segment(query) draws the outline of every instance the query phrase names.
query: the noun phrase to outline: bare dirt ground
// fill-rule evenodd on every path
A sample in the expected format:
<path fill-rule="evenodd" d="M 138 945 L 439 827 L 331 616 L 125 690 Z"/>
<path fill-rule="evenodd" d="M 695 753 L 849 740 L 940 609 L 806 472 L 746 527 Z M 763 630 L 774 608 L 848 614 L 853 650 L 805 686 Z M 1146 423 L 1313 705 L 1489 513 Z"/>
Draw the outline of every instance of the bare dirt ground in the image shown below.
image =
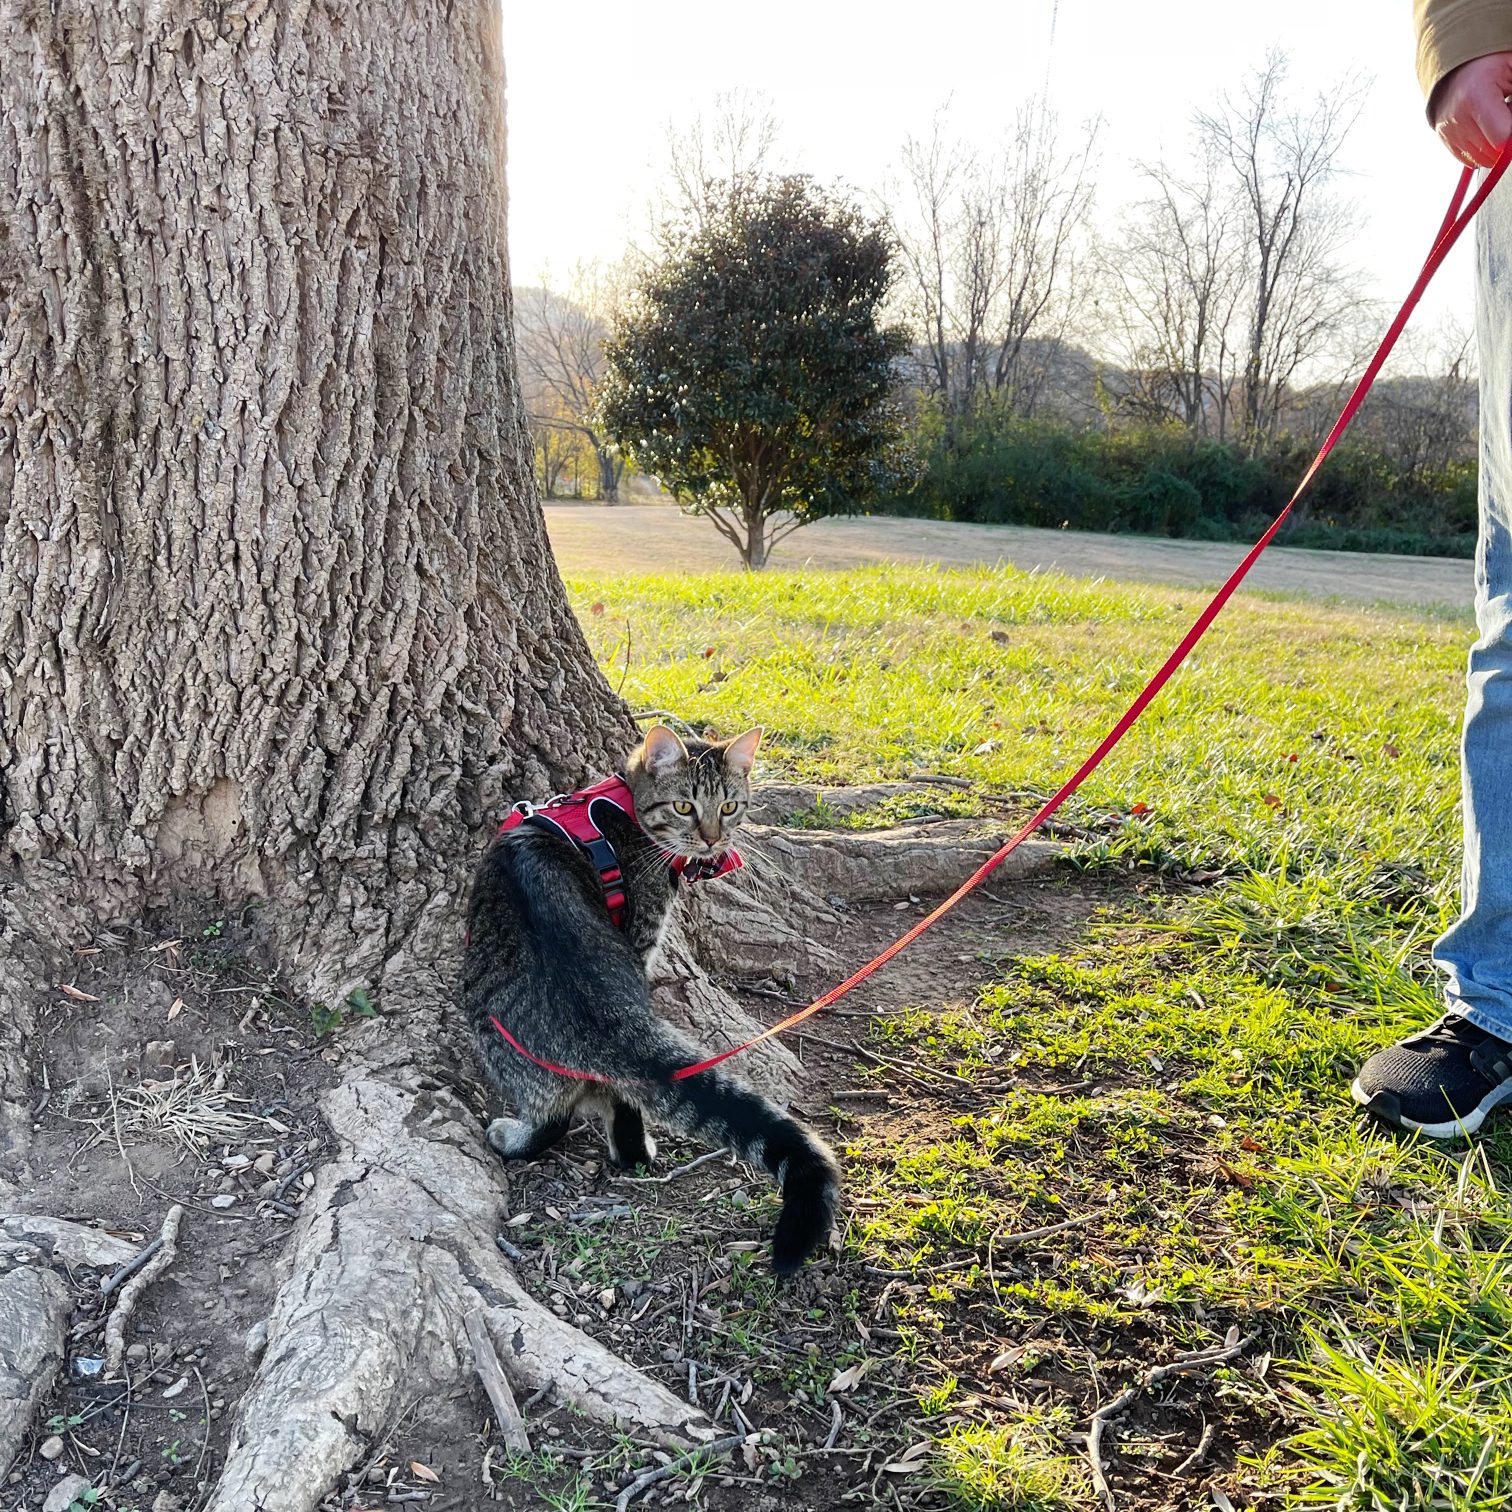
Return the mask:
<path fill-rule="evenodd" d="M 1245 553 L 1242 545 L 881 517 L 828 519 L 803 528 L 776 545 L 772 566 L 839 569 L 875 564 L 932 562 L 949 567 L 1007 564 L 1028 571 L 1055 571 L 1074 576 L 1200 587 L 1220 585 Z M 556 562 L 563 574 L 738 569 L 736 552 L 710 525 L 663 504 L 618 506 L 550 504 L 544 511 Z M 1269 549 L 1245 580 L 1247 589 L 1353 602 L 1466 609 L 1473 596 L 1473 566 L 1465 560 L 1324 551 L 1276 546 Z"/>
<path fill-rule="evenodd" d="M 78 1270 L 69 1363 L 0 1491 L 2 1512 L 35 1512 L 68 1471 L 86 1478 L 114 1512 L 194 1512 L 221 1465 L 228 1428 L 257 1356 L 259 1329 L 311 1170 L 327 1150 L 316 1098 L 339 1075 L 344 1029 L 319 1008 L 291 1001 L 256 967 L 255 921 L 206 916 L 78 943 L 74 979 L 56 987 L 48 1067 L 38 1091 L 35 1175 L 50 1211 L 137 1242 L 153 1237 L 170 1202 L 186 1206 L 175 1262 L 149 1289 L 129 1328 L 125 1374 L 105 1378 L 93 1364 L 112 1299 L 100 1298 L 101 1276 Z M 523 1404 L 535 1454 L 512 1461 L 499 1443 L 476 1381 L 445 1401 L 422 1402 L 371 1440 L 368 1453 L 321 1505 L 330 1512 L 404 1504 L 426 1509 L 594 1507 L 666 1505 L 790 1512 L 863 1504 L 927 1512 L 946 1501 L 911 1456 L 942 1422 L 925 1423 L 897 1314 L 930 1292 L 929 1278 L 868 1265 L 851 1247 L 816 1259 L 792 1282 L 778 1283 L 764 1263 L 776 1200 L 759 1175 L 691 1146 L 665 1145 L 652 1177 L 613 1171 L 596 1131 L 583 1125 L 543 1159 L 502 1170 L 500 1244 L 533 1294 L 740 1436 L 746 1446 L 726 1461 L 689 1467 L 641 1490 L 656 1447 L 598 1430 L 544 1393 Z M 968 1002 L 1012 952 L 1074 949 L 1093 915 L 1132 885 L 1059 868 L 976 896 L 885 974 L 793 1039 L 812 1076 L 796 1107 L 841 1150 L 858 1186 L 867 1164 L 948 1134 L 956 1118 L 990 1103 L 1006 1083 L 971 1085 L 910 1060 L 906 1044 L 884 1062 L 867 1043 L 870 1019 L 906 1006 L 936 1012 Z M 1031 1307 L 1005 1339 L 1002 1315 L 940 1292 L 939 1362 L 971 1392 L 945 1423 L 1009 1419 L 1039 1399 L 1066 1402 L 1083 1422 L 1098 1404 L 1097 1374 L 1081 1368 L 1089 1348 L 1104 1368 L 1125 1369 L 1129 1337 L 1099 1330 L 1073 1339 L 1055 1318 Z M 1126 1512 L 1170 1512 L 1202 1503 L 1202 1480 L 1171 1473 L 1210 1424 L 1209 1474 L 1275 1432 L 1198 1380 L 1130 1417 L 1126 1430 L 1151 1442 L 1111 1467 Z M 848 909 L 836 947 L 848 967 L 868 957 L 933 900 Z M 993 1286 L 1037 1283 L 1099 1241 L 1082 1228 L 998 1259 Z M 773 1018 L 828 982 L 730 981 L 755 1016 Z M 1007 1343 L 1035 1338 L 1035 1371 L 1011 1386 L 988 1367 Z M 470 1064 L 460 1043 L 456 1082 L 485 1118 Z M 1041 1092 L 1083 1091 L 1047 1072 Z M 1169 1148 L 1161 1159 L 1201 1159 L 1201 1151 Z"/>

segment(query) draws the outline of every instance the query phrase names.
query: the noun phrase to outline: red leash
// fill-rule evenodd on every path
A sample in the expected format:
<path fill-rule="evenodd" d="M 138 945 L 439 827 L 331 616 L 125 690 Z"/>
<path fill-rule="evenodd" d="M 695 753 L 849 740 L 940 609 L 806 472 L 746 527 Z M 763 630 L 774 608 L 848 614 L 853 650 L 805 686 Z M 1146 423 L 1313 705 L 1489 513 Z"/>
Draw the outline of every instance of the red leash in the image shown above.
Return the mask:
<path fill-rule="evenodd" d="M 1036 814 L 943 902 L 876 957 L 806 1007 L 741 1044 L 671 1073 L 671 1081 L 682 1080 L 710 1069 L 765 1040 L 789 1030 L 847 995 L 915 941 L 973 891 L 1065 803 L 1111 752 L 1184 661 L 1280 529 L 1326 459 L 1351 424 L 1432 277 L 1512 161 L 1511 138 L 1467 205 L 1465 201 L 1474 170 L 1464 169 L 1434 243 L 1417 278 L 1345 406 L 1284 508 L 1203 610 L 1172 653 L 1093 752 Z M 603 1081 L 609 1078 L 552 1065 L 531 1054 L 495 1020 L 495 1025 L 514 1048 L 543 1068 L 577 1079 Z"/>

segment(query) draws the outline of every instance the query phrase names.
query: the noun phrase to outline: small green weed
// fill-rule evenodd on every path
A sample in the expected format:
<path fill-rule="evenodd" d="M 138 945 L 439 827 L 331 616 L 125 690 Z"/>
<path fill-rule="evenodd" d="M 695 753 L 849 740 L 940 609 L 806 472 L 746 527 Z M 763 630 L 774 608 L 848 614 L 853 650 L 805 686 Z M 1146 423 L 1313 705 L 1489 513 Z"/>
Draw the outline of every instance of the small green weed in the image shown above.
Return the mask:
<path fill-rule="evenodd" d="M 959 1512 L 1079 1512 L 1094 1505 L 1084 1467 L 1055 1446 L 1045 1430 L 1031 1420 L 1012 1427 L 959 1426 L 937 1441 L 933 1459 L 933 1481 Z"/>

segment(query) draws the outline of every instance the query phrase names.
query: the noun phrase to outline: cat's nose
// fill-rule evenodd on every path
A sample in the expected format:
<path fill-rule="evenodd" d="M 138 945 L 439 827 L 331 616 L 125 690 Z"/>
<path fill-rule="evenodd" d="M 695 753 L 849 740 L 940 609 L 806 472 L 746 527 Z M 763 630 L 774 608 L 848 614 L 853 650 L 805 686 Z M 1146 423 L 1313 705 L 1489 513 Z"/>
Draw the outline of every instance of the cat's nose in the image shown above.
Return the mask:
<path fill-rule="evenodd" d="M 718 842 L 720 836 L 718 827 L 700 822 L 699 827 L 699 834 L 707 845 L 712 846 Z"/>

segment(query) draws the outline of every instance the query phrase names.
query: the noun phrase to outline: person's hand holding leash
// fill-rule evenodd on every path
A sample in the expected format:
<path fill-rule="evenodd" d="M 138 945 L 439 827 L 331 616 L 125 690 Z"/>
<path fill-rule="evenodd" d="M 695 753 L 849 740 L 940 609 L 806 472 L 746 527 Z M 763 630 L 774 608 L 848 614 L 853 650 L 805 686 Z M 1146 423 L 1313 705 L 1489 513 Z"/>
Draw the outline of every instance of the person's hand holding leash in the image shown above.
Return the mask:
<path fill-rule="evenodd" d="M 1432 123 L 1439 137 L 1459 161 L 1480 168 L 1491 168 L 1502 146 L 1512 134 L 1512 110 L 1507 97 L 1512 94 L 1512 52 L 1498 52 L 1470 59 L 1449 73 L 1435 90 L 1430 108 Z"/>

